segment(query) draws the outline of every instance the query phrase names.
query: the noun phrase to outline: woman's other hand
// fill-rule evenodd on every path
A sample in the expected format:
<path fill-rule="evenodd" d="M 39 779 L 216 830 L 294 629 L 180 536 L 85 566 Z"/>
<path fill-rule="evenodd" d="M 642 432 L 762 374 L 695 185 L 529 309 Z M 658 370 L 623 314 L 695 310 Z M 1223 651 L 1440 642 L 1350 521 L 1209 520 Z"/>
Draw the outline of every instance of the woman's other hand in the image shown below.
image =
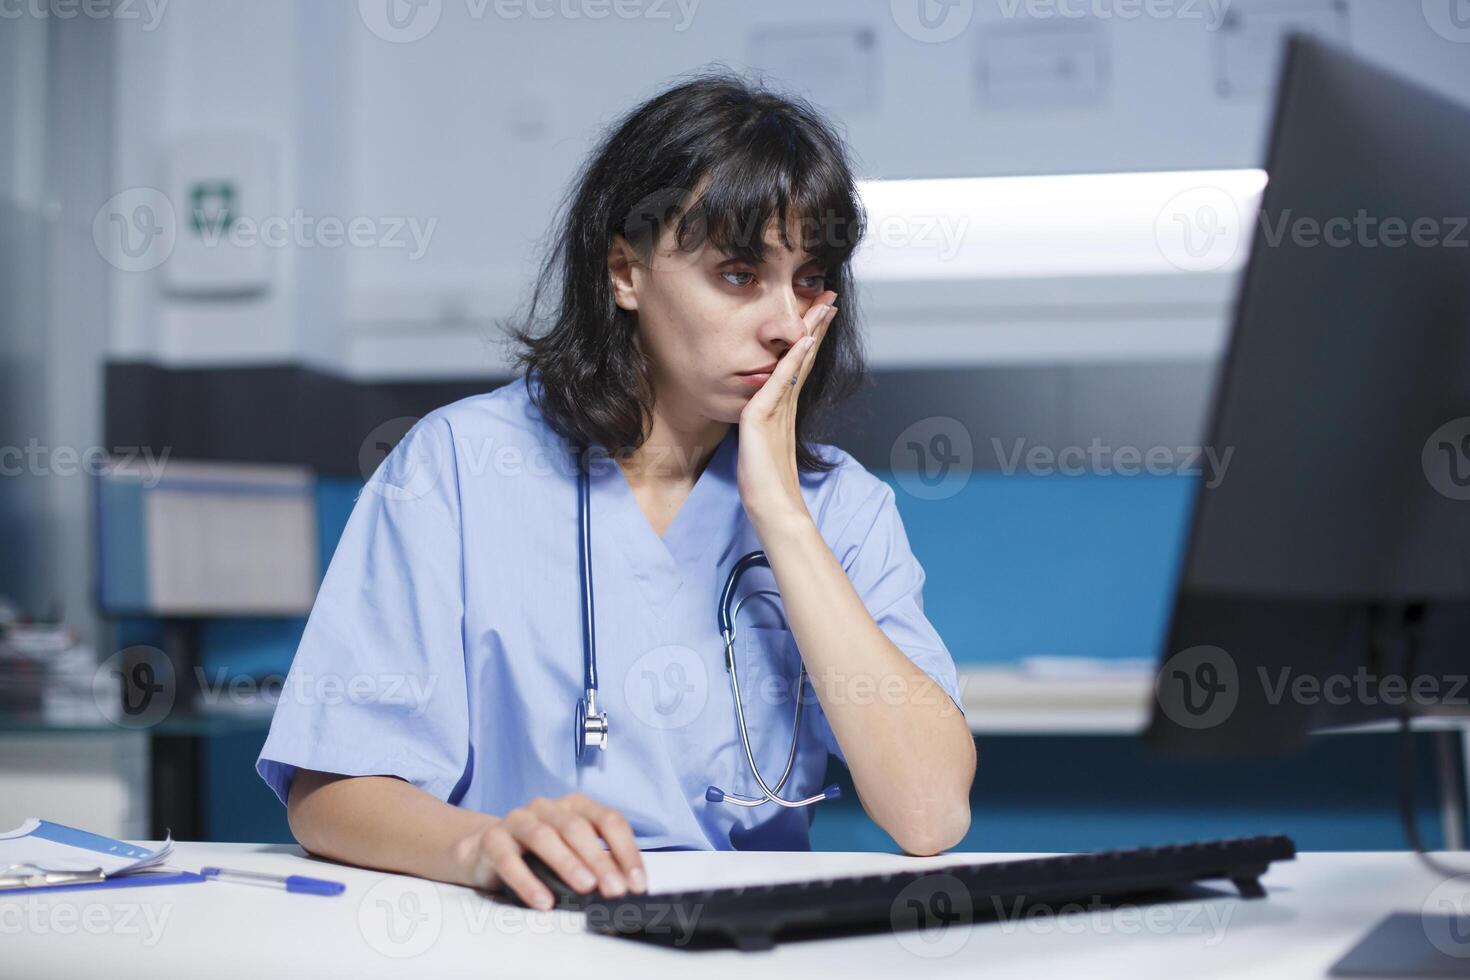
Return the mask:
<path fill-rule="evenodd" d="M 646 876 L 639 848 L 627 819 L 617 810 L 601 805 L 578 791 L 556 799 L 538 798 L 506 814 L 491 826 L 456 843 L 454 859 L 467 869 L 467 877 L 477 887 L 492 890 L 504 886 L 533 908 L 550 909 L 555 897 L 524 861 L 526 852 L 536 853 L 570 888 L 585 893 L 598 888 L 604 897 L 613 898 L 632 892 L 646 892 Z"/>

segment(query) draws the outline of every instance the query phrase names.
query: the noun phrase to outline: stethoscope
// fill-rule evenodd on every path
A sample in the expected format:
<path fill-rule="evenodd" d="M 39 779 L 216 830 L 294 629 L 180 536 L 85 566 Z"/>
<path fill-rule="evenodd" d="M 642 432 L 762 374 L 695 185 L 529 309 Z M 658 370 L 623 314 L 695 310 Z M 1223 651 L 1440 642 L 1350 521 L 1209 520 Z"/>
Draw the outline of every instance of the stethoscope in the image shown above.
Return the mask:
<path fill-rule="evenodd" d="M 825 788 L 821 793 L 799 800 L 788 800 L 777 795 L 791 774 L 796 756 L 807 674 L 803 663 L 798 680 L 792 740 L 782 777 L 772 788 L 764 779 L 754 758 L 744 717 L 733 645 L 737 634 L 736 618 L 741 605 L 755 595 L 780 596 L 773 590 L 757 590 L 740 599 L 732 609 L 731 602 L 740 579 L 748 569 L 758 566 L 770 567 L 765 552 L 757 550 L 744 555 L 732 567 L 720 597 L 718 612 L 720 630 L 725 646 L 725 663 L 733 698 L 738 728 L 745 756 L 763 796 L 749 797 L 728 792 L 710 785 L 705 792 L 706 801 L 752 807 L 771 801 L 783 807 L 800 807 L 840 796 L 840 787 L 834 784 Z M 584 646 L 584 696 L 577 702 L 575 716 L 575 741 L 577 762 L 585 761 L 589 747 L 606 751 L 609 732 L 607 711 L 599 710 L 590 537 L 590 480 L 584 456 L 579 456 L 579 490 L 582 610 Z"/>

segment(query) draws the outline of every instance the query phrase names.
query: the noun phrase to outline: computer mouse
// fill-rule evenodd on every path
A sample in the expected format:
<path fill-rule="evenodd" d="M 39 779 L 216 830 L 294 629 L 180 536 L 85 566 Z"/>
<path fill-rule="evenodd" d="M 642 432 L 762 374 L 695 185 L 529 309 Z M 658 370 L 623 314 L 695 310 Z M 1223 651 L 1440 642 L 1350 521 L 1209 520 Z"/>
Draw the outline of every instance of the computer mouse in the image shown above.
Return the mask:
<path fill-rule="evenodd" d="M 579 892 L 566 883 L 544 860 L 534 853 L 526 852 L 522 856 L 529 869 L 553 894 L 553 908 L 577 910 L 590 901 L 599 900 L 600 896 L 595 890 L 587 893 Z M 522 905 L 527 905 L 519 896 L 507 888 L 506 893 Z"/>

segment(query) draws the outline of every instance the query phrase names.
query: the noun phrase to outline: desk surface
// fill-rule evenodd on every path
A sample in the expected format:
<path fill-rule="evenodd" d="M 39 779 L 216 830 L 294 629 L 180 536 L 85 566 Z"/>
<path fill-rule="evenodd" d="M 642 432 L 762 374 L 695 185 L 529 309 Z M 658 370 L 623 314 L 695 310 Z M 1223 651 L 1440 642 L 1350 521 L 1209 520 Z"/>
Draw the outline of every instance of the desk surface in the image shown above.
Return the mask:
<path fill-rule="evenodd" d="M 754 969 L 772 976 L 1028 976 L 1225 977 L 1318 977 L 1388 911 L 1413 912 L 1470 895 L 1470 878 L 1441 881 L 1405 853 L 1306 853 L 1269 871 L 1267 900 L 1241 900 L 1224 884 L 1217 894 L 1166 905 L 986 922 L 934 936 L 913 932 L 786 943 L 772 952 L 743 954 L 730 950 L 687 952 L 584 932 L 578 913 L 529 911 L 463 888 L 314 861 L 292 846 L 180 843 L 172 866 L 194 870 L 207 864 L 335 878 L 349 885 L 343 896 L 324 898 L 219 882 L 0 898 L 0 976 L 29 978 L 124 977 L 492 977 L 749 977 Z M 951 854 L 922 859 L 882 853 L 656 852 L 644 855 L 654 891 L 704 884 L 737 884 L 1011 857 L 1019 855 Z"/>

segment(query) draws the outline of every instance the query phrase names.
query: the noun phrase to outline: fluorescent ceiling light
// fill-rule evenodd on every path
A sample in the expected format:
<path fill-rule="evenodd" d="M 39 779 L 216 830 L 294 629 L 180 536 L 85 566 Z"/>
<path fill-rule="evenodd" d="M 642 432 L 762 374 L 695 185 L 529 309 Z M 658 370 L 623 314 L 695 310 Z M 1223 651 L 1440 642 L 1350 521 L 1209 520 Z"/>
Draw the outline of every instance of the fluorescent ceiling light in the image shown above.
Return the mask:
<path fill-rule="evenodd" d="M 1261 169 L 1245 169 L 1007 177 L 860 181 L 859 190 L 868 213 L 868 233 L 855 259 L 855 272 L 861 281 L 1154 275 L 1184 272 L 1232 272 L 1244 264 L 1267 175 Z"/>

